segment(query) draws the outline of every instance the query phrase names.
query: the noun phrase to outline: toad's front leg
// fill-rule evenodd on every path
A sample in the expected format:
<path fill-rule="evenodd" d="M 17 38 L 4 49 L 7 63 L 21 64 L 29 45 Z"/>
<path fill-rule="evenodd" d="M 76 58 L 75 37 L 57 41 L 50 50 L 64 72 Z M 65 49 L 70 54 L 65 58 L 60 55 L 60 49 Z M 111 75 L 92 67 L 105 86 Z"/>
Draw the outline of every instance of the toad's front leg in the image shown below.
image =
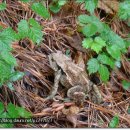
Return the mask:
<path fill-rule="evenodd" d="M 53 85 L 50 95 L 45 99 L 53 99 L 57 92 L 59 85 L 61 74 L 61 69 L 58 69 L 58 68 L 57 64 L 53 58 L 53 57 L 51 54 L 48 56 L 50 65 L 53 70 L 55 71 L 54 76 L 54 85 Z"/>
<path fill-rule="evenodd" d="M 54 77 L 55 75 L 54 81 L 54 85 L 53 85 L 50 95 L 45 99 L 53 99 L 57 92 L 59 85 L 61 74 L 61 70 L 60 68 L 57 72 L 56 70 Z"/>

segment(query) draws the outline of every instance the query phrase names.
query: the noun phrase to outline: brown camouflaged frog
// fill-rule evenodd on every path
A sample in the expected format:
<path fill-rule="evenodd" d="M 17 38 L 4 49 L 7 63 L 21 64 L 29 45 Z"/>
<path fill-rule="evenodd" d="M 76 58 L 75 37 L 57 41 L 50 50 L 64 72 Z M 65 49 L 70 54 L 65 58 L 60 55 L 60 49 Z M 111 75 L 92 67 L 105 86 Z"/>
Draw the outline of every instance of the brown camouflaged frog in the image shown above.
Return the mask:
<path fill-rule="evenodd" d="M 57 53 L 52 53 L 49 55 L 49 59 L 50 65 L 55 72 L 54 86 L 53 87 L 50 96 L 48 96 L 48 99 L 51 99 L 56 95 L 58 87 L 59 87 L 59 81 L 64 87 L 68 88 L 67 95 L 67 97 L 73 100 L 77 104 L 83 104 L 84 101 L 87 96 L 93 103 L 100 104 L 102 100 L 102 97 L 99 90 L 97 86 L 91 82 L 88 78 L 88 76 L 85 70 L 85 66 L 80 64 L 75 64 L 72 60 L 72 59 L 68 57 L 60 51 L 55 52 Z"/>

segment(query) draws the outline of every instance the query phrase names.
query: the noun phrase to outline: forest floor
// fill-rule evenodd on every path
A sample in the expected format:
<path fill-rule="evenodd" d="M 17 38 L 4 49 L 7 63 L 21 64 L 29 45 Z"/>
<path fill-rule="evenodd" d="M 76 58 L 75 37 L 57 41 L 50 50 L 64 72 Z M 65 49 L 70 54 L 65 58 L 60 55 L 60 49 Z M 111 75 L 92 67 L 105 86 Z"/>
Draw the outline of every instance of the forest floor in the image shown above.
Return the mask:
<path fill-rule="evenodd" d="M 84 58 L 85 66 L 89 58 L 93 53 L 89 53 L 84 49 L 82 48 L 81 41 L 83 39 L 83 35 L 77 31 L 77 17 L 81 14 L 85 14 L 86 10 L 81 9 L 81 5 L 76 5 L 73 1 L 62 7 L 62 9 L 57 14 L 51 13 L 51 18 L 46 20 L 40 17 L 36 14 L 29 8 L 29 4 L 25 3 L 15 0 L 6 0 L 7 5 L 8 5 L 6 10 L 0 12 L 0 25 L 6 28 L 10 26 L 14 29 L 16 29 L 17 25 L 21 19 L 33 18 L 39 22 L 43 28 L 44 35 L 44 39 L 40 45 L 34 45 L 30 40 L 26 39 L 22 40 L 17 43 L 12 44 L 13 48 L 13 54 L 17 60 L 18 66 L 16 69 L 20 71 L 25 72 L 25 76 L 22 79 L 15 82 L 13 84 L 15 91 L 11 91 L 6 85 L 2 86 L 0 100 L 6 103 L 11 101 L 13 103 L 26 108 L 26 109 L 32 113 L 33 117 L 39 118 L 43 118 L 53 119 L 53 121 L 47 122 L 40 124 L 16 124 L 15 127 L 20 128 L 20 127 L 31 128 L 31 127 L 36 128 L 71 128 L 75 127 L 80 128 L 108 128 L 110 122 L 114 116 L 118 115 L 119 119 L 118 128 L 126 128 L 130 127 L 130 91 L 124 90 L 121 81 L 124 80 L 130 81 L 130 61 L 128 60 L 130 55 L 130 50 L 124 55 L 122 55 L 121 62 L 121 67 L 113 70 L 110 74 L 110 80 L 106 83 L 100 83 L 100 91 L 104 101 L 100 104 L 96 104 L 88 100 L 85 101 L 82 107 L 78 107 L 73 104 L 73 102 L 68 103 L 59 101 L 45 101 L 45 99 L 49 94 L 54 83 L 54 72 L 50 66 L 48 58 L 48 55 L 59 50 L 63 52 L 64 54 L 69 53 L 74 61 L 78 57 L 78 53 L 81 52 Z M 125 22 L 123 22 L 118 19 L 110 20 L 114 17 L 111 9 L 106 5 L 104 6 L 99 6 L 95 13 L 97 17 L 106 22 L 111 21 L 109 25 L 113 31 L 122 37 L 125 38 L 130 31 L 130 27 L 126 26 Z M 58 89 L 57 95 L 64 97 L 66 94 L 66 90 L 63 86 Z M 98 75 L 94 74 L 88 77 L 92 82 L 99 82 L 100 79 Z M 69 113 L 65 114 L 64 111 L 66 108 L 73 109 L 74 113 L 72 114 Z M 71 41 L 71 40 L 68 36 L 74 39 L 75 43 Z M 48 8 L 48 3 L 46 0 L 46 4 Z M 77 39 L 80 38 L 79 42 Z"/>

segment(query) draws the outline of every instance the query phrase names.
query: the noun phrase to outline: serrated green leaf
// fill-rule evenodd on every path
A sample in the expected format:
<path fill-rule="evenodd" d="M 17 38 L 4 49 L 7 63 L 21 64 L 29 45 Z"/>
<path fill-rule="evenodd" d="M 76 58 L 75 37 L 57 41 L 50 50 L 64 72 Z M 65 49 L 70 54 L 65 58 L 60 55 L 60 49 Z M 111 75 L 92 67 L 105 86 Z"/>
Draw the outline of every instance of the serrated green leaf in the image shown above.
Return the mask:
<path fill-rule="evenodd" d="M 4 51 L 9 51 L 13 48 L 11 48 L 11 43 L 16 40 L 17 36 L 15 32 L 10 28 L 8 28 L 4 29 L 1 33 L 0 31 L 0 51 L 6 50 Z"/>
<path fill-rule="evenodd" d="M 7 51 L 11 51 L 12 50 L 11 45 L 12 44 L 7 44 L 2 41 L 1 40 L 0 38 L 0 51 L 4 51 L 2 50 Z"/>
<path fill-rule="evenodd" d="M 125 20 L 129 18 L 130 18 L 130 1 L 126 1 L 126 0 L 124 2 L 120 2 L 119 4 L 119 8 L 118 15 L 120 19 Z"/>
<path fill-rule="evenodd" d="M 98 1 L 99 0 L 85 0 L 85 8 L 91 13 L 89 14 L 93 14 L 94 13 L 94 9 L 97 7 Z"/>
<path fill-rule="evenodd" d="M 110 31 L 109 35 L 108 39 L 109 37 L 109 43 L 114 44 L 115 44 L 122 50 L 124 47 L 125 49 L 125 44 L 123 39 L 114 32 L 112 31 Z"/>
<path fill-rule="evenodd" d="M 0 118 L 10 118 L 9 114 L 7 112 L 3 112 L 5 113 L 0 114 Z"/>
<path fill-rule="evenodd" d="M 13 124 L 9 123 L 0 123 L 0 128 L 12 128 L 13 126 Z M 3 112 L 5 113 L 0 114 L 0 118 L 6 118 L 4 119 L 8 118 L 11 118 L 7 112 Z"/>
<path fill-rule="evenodd" d="M 97 59 L 95 58 L 93 58 L 89 60 L 87 64 L 88 65 L 87 70 L 88 68 L 89 74 L 91 74 L 97 72 L 99 68 L 99 63 Z"/>
<path fill-rule="evenodd" d="M 78 21 L 80 22 L 81 26 L 84 26 L 84 24 L 89 24 L 90 25 L 96 27 L 97 31 L 98 32 L 102 32 L 104 29 L 104 25 L 100 20 L 100 19 L 93 15 L 91 16 L 85 15 L 82 15 L 78 16 Z M 85 26 L 86 26 L 87 25 L 85 25 Z"/>
<path fill-rule="evenodd" d="M 123 41 L 125 42 L 125 44 L 126 48 L 130 47 L 130 39 L 128 40 Z M 130 37 L 130 36 L 129 35 L 129 37 Z"/>
<path fill-rule="evenodd" d="M 41 30 L 40 29 L 35 27 L 31 27 L 29 31 L 29 35 L 28 33 L 30 39 L 35 43 L 39 44 L 42 40 L 43 38 L 42 39 L 43 34 Z"/>
<path fill-rule="evenodd" d="M 126 47 L 124 40 L 114 32 L 112 31 L 108 25 L 104 24 L 103 23 L 104 29 L 101 33 L 101 37 L 108 43 L 112 45 L 114 45 L 118 46 L 118 47 L 122 52 Z"/>
<path fill-rule="evenodd" d="M 31 117 L 31 113 L 26 110 L 26 109 L 22 107 L 18 107 L 17 105 L 16 110 L 18 111 L 19 117 L 27 118 Z"/>
<path fill-rule="evenodd" d="M 100 66 L 98 70 L 99 73 L 102 81 L 106 82 L 109 78 L 109 72 L 107 67 L 101 64 L 100 65 Z"/>
<path fill-rule="evenodd" d="M 0 54 L 0 59 L 3 60 L 10 65 L 12 65 L 16 66 L 17 65 L 16 60 L 12 55 L 10 52 L 6 51 L 2 51 Z"/>
<path fill-rule="evenodd" d="M 48 11 L 42 3 L 40 3 L 36 2 L 38 3 L 33 3 L 31 7 L 32 10 L 36 13 L 44 18 L 49 18 L 50 16 L 49 12 Z"/>
<path fill-rule="evenodd" d="M 88 24 L 86 23 L 91 23 L 92 21 L 92 17 L 91 17 L 87 15 L 79 15 L 78 17 L 78 21 L 81 23 Z"/>
<path fill-rule="evenodd" d="M 24 75 L 24 74 L 25 73 L 16 71 L 10 75 L 10 81 L 14 81 L 13 82 L 18 80 L 22 78 Z"/>
<path fill-rule="evenodd" d="M 37 22 L 33 19 L 29 19 L 28 23 L 26 20 L 21 20 L 18 24 L 18 32 L 20 39 L 29 38 L 34 42 L 32 43 L 36 43 L 39 44 L 41 42 L 43 34 L 41 30 L 43 28 L 37 23 L 39 22 Z"/>
<path fill-rule="evenodd" d="M 4 110 L 4 106 L 2 102 L 0 102 L 0 116 L 1 114 Z"/>
<path fill-rule="evenodd" d="M 19 116 L 19 114 L 17 110 L 15 105 L 11 103 L 10 102 L 7 106 L 7 111 L 10 117 L 13 118 L 18 118 Z"/>
<path fill-rule="evenodd" d="M 100 53 L 98 52 L 101 51 L 104 46 L 106 46 L 106 44 L 104 40 L 100 37 L 96 37 L 93 42 L 91 46 L 91 49 L 95 51 L 96 53 Z"/>
<path fill-rule="evenodd" d="M 120 48 L 116 45 L 113 45 L 109 46 L 106 48 L 108 53 L 115 59 L 118 60 L 120 60 L 121 55 Z"/>
<path fill-rule="evenodd" d="M 58 5 L 58 3 L 54 4 L 50 4 L 49 6 L 50 10 L 54 13 L 58 13 L 60 11 L 61 7 L 61 6 Z"/>
<path fill-rule="evenodd" d="M 96 26 L 92 24 L 87 24 L 89 25 L 84 26 L 82 30 L 83 34 L 87 37 L 89 37 L 95 34 L 98 30 L 97 26 Z"/>
<path fill-rule="evenodd" d="M 62 6 L 66 4 L 67 2 L 67 0 L 59 0 L 58 3 L 61 7 Z"/>
<path fill-rule="evenodd" d="M 14 90 L 13 84 L 10 82 L 8 82 L 7 85 L 10 90 Z"/>
<path fill-rule="evenodd" d="M 130 82 L 129 82 L 125 80 L 123 80 L 122 83 L 123 87 L 125 90 L 129 90 L 130 88 Z"/>
<path fill-rule="evenodd" d="M 3 26 L 0 25 L 0 31 L 2 31 L 3 30 Z"/>
<path fill-rule="evenodd" d="M 92 43 L 93 43 L 93 39 L 91 38 L 84 38 L 84 40 L 82 42 L 82 46 L 87 49 L 90 48 Z"/>
<path fill-rule="evenodd" d="M 112 68 L 114 68 L 114 64 L 115 64 L 113 59 L 112 59 L 106 55 L 104 54 L 99 54 L 97 60 L 98 58 L 99 62 L 101 62 L 103 64 L 108 65 Z"/>
<path fill-rule="evenodd" d="M 109 124 L 109 128 L 117 128 L 119 124 L 119 117 L 117 115 L 113 117 Z"/>
<path fill-rule="evenodd" d="M 7 124 L 0 124 L 0 128 L 13 128 L 14 125 L 13 124 L 9 124 L 5 123 Z"/>
<path fill-rule="evenodd" d="M 41 29 L 42 29 L 42 28 L 38 22 L 32 18 L 31 17 L 28 21 L 29 25 L 36 28 Z"/>
<path fill-rule="evenodd" d="M 43 38 L 42 39 L 43 35 L 42 30 L 41 31 L 42 27 L 37 23 L 39 22 L 37 22 L 33 19 L 29 19 L 29 23 L 31 27 L 30 26 L 29 34 L 28 34 L 30 39 L 35 43 L 39 44 L 42 40 Z"/>
<path fill-rule="evenodd" d="M 23 39 L 27 37 L 29 32 L 29 26 L 27 21 L 25 20 L 21 20 L 18 24 L 18 34 L 20 39 Z"/>
<path fill-rule="evenodd" d="M 21 0 L 19 0 L 26 3 L 31 1 L 29 0 Z"/>
<path fill-rule="evenodd" d="M 6 9 L 6 3 L 0 3 L 0 11 L 2 11 Z"/>
<path fill-rule="evenodd" d="M 10 75 L 10 81 L 14 81 L 13 82 L 18 80 L 22 78 L 24 75 L 24 73 L 22 72 L 16 71 Z"/>
<path fill-rule="evenodd" d="M 86 0 L 76 0 L 77 3 L 82 3 Z"/>
<path fill-rule="evenodd" d="M 130 114 L 130 105 L 127 110 L 127 113 Z"/>
<path fill-rule="evenodd" d="M 0 83 L 2 84 L 6 82 L 4 81 L 7 81 L 9 79 L 10 75 L 12 72 L 12 66 L 11 66 L 3 61 L 4 60 L 0 60 Z"/>

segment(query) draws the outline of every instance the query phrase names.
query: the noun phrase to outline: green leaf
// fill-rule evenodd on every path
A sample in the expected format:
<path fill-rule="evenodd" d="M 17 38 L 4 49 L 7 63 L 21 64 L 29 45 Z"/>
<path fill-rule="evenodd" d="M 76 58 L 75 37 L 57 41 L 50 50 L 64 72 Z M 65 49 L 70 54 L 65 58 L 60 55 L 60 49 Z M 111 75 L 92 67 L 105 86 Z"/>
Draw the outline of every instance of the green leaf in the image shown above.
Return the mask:
<path fill-rule="evenodd" d="M 28 118 L 32 116 L 33 115 L 24 108 L 22 107 L 18 107 L 17 105 L 16 110 L 18 111 L 19 117 Z"/>
<path fill-rule="evenodd" d="M 0 51 L 4 51 L 2 50 L 8 51 L 6 50 L 10 51 L 11 49 L 11 43 L 16 40 L 17 36 L 15 32 L 10 28 L 8 28 L 4 29 L 1 33 L 0 31 Z"/>
<path fill-rule="evenodd" d="M 21 0 L 19 0 L 26 3 L 31 1 L 29 0 Z"/>
<path fill-rule="evenodd" d="M 40 25 L 35 19 L 31 18 L 30 18 L 28 22 L 30 26 L 40 29 L 42 29 L 42 27 Z"/>
<path fill-rule="evenodd" d="M 0 31 L 2 31 L 3 30 L 3 26 L 0 25 Z"/>
<path fill-rule="evenodd" d="M 100 75 L 102 81 L 106 82 L 109 78 L 109 72 L 107 67 L 101 64 L 98 71 Z"/>
<path fill-rule="evenodd" d="M 11 82 L 8 82 L 7 85 L 10 90 L 14 90 L 14 88 Z"/>
<path fill-rule="evenodd" d="M 40 3 L 36 2 L 38 3 L 33 3 L 31 7 L 32 10 L 36 13 L 44 18 L 49 18 L 50 16 L 50 15 L 48 11 L 45 7 L 45 5 L 44 7 L 42 3 Z"/>
<path fill-rule="evenodd" d="M 12 128 L 13 126 L 13 124 L 9 123 L 0 123 L 0 128 Z M 6 118 L 4 119 L 8 118 L 11 118 L 8 113 L 9 112 L 5 112 L 1 114 L 0 117 L 1 118 Z"/>
<path fill-rule="evenodd" d="M 89 25 L 84 26 L 82 30 L 83 34 L 87 37 L 89 37 L 95 34 L 98 30 L 97 26 L 96 26 L 92 24 L 87 24 Z"/>
<path fill-rule="evenodd" d="M 0 3 L 0 11 L 2 11 L 6 9 L 6 3 Z"/>
<path fill-rule="evenodd" d="M 58 13 L 60 11 L 61 7 L 61 6 L 58 5 L 58 3 L 54 4 L 50 4 L 49 6 L 50 10 L 54 13 Z"/>
<path fill-rule="evenodd" d="M 113 117 L 109 124 L 109 128 L 117 128 L 119 124 L 119 117 L 117 115 Z"/>
<path fill-rule="evenodd" d="M 126 47 L 124 40 L 109 28 L 109 26 L 105 24 L 103 24 L 104 28 L 104 29 L 101 33 L 101 37 L 108 43 L 112 45 L 116 45 L 122 52 Z"/>
<path fill-rule="evenodd" d="M 127 113 L 130 114 L 130 105 L 127 110 Z"/>
<path fill-rule="evenodd" d="M 104 40 L 100 37 L 96 37 L 93 42 L 91 46 L 91 49 L 95 51 L 96 53 L 100 53 L 98 52 L 101 51 L 104 46 L 106 46 L 106 44 Z"/>
<path fill-rule="evenodd" d="M 129 82 L 125 80 L 123 80 L 122 83 L 123 87 L 125 90 L 129 90 L 130 88 L 130 82 Z"/>
<path fill-rule="evenodd" d="M 128 1 L 120 2 L 119 7 L 118 15 L 120 19 L 125 20 L 129 18 L 130 18 L 130 1 L 126 0 Z"/>
<path fill-rule="evenodd" d="M 4 106 L 2 102 L 0 102 L 0 115 L 4 110 Z"/>
<path fill-rule="evenodd" d="M 6 112 L 5 112 L 1 114 L 0 117 L 1 118 L 10 118 L 9 114 Z"/>
<path fill-rule="evenodd" d="M 16 60 L 12 55 L 10 52 L 6 51 L 2 51 L 0 54 L 0 59 L 3 60 L 10 65 L 15 65 L 13 66 L 17 65 Z"/>
<path fill-rule="evenodd" d="M 41 31 L 42 27 L 37 23 L 39 22 L 37 22 L 33 19 L 29 19 L 29 25 L 31 26 L 29 32 L 29 34 L 28 35 L 31 40 L 35 43 L 39 44 L 41 42 L 43 38 L 42 39 L 43 35 L 42 30 Z"/>
<path fill-rule="evenodd" d="M 86 0 L 76 0 L 77 3 L 82 3 Z"/>
<path fill-rule="evenodd" d="M 87 64 L 88 65 L 87 70 L 88 68 L 89 74 L 91 74 L 97 72 L 99 68 L 99 63 L 97 59 L 95 58 L 93 58 L 89 60 Z"/>
<path fill-rule="evenodd" d="M 99 53 L 99 50 L 100 52 L 105 45 L 106 47 L 106 44 L 104 40 L 100 37 L 96 37 L 94 40 L 94 42 L 92 38 L 85 38 L 82 42 L 82 46 L 87 49 L 87 48 L 91 48 L 93 50 L 97 53 Z"/>
<path fill-rule="evenodd" d="M 7 106 L 7 111 L 10 117 L 13 118 L 18 118 L 19 116 L 19 114 L 17 110 L 15 105 L 11 103 L 10 102 Z"/>
<path fill-rule="evenodd" d="M 20 79 L 24 76 L 24 73 L 23 72 L 19 72 L 17 71 L 13 73 L 10 75 L 10 81 L 16 81 Z"/>
<path fill-rule="evenodd" d="M 58 3 L 61 7 L 62 6 L 66 4 L 67 2 L 67 0 L 59 0 Z"/>
<path fill-rule="evenodd" d="M 20 39 L 26 38 L 28 36 L 29 30 L 29 26 L 27 21 L 25 20 L 21 20 L 18 24 L 18 34 Z"/>
<path fill-rule="evenodd" d="M 130 38 L 129 40 L 125 40 L 125 44 L 126 48 L 130 47 Z"/>
<path fill-rule="evenodd" d="M 94 13 L 94 9 L 97 7 L 98 1 L 99 0 L 85 0 L 85 8 L 91 13 L 89 14 L 93 14 Z"/>
<path fill-rule="evenodd" d="M 92 16 L 88 16 L 88 15 L 81 15 L 78 17 L 78 20 L 80 23 L 81 26 L 84 26 L 84 24 L 87 24 L 88 23 L 90 26 L 93 26 L 96 27 L 97 30 L 96 32 L 102 32 L 104 30 L 104 24 L 100 20 L 100 19 L 93 15 Z M 85 26 L 86 26 L 86 25 Z"/>
<path fill-rule="evenodd" d="M 81 23 L 88 24 L 86 23 L 91 23 L 92 21 L 92 17 L 91 17 L 87 15 L 79 15 L 78 17 L 78 21 Z"/>
<path fill-rule="evenodd" d="M 10 123 L 0 123 L 0 128 L 13 128 L 14 124 Z M 4 119 L 8 118 L 11 118 L 7 112 L 5 112 L 1 114 L 0 117 L 1 118 L 6 118 Z"/>
<path fill-rule="evenodd" d="M 4 82 L 8 80 L 9 80 L 10 76 L 10 75 L 12 72 L 12 66 L 11 66 L 3 61 L 4 60 L 0 60 L 0 84 L 6 83 Z"/>
<path fill-rule="evenodd" d="M 115 59 L 118 60 L 120 60 L 121 55 L 120 48 L 116 45 L 113 45 L 109 46 L 106 48 L 108 53 Z"/>
<path fill-rule="evenodd" d="M 35 27 L 31 27 L 29 31 L 29 38 L 35 43 L 39 44 L 41 42 L 43 38 L 41 37 L 43 37 L 43 33 L 42 33 L 41 29 Z"/>
<path fill-rule="evenodd" d="M 84 40 L 82 42 L 82 46 L 87 49 L 90 48 L 92 43 L 93 43 L 93 39 L 91 38 L 84 38 Z"/>
<path fill-rule="evenodd" d="M 0 124 L 0 128 L 13 128 L 14 125 L 13 124 L 9 124 L 5 123 L 7 124 Z"/>
<path fill-rule="evenodd" d="M 115 61 L 106 55 L 104 54 L 99 54 L 97 60 L 98 58 L 99 62 L 101 62 L 103 64 L 108 65 L 112 68 L 114 68 L 115 63 L 113 62 Z"/>

